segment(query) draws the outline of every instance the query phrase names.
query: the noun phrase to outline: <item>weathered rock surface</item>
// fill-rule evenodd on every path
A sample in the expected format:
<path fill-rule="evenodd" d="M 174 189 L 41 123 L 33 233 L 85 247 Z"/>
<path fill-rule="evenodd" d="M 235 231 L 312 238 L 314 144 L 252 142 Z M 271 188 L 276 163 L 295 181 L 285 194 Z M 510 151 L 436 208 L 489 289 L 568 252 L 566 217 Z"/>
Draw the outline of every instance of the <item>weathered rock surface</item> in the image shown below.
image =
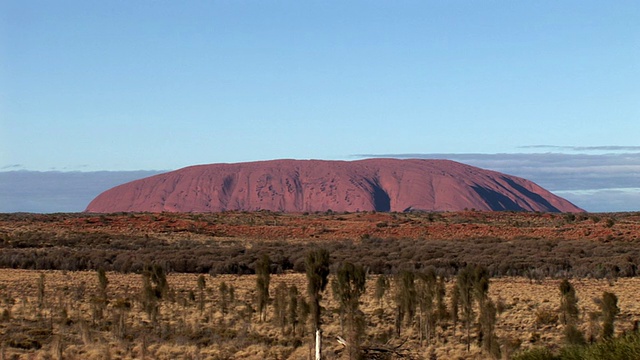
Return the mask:
<path fill-rule="evenodd" d="M 513 210 L 555 212 L 579 212 L 583 210 L 528 180 L 451 161 L 414 159 L 401 160 L 384 158 L 353 161 L 294 160 L 280 160 L 227 164 L 217 164 L 193 166 L 127 183 L 103 192 L 88 205 L 86 212 L 215 212 L 229 210 L 265 210 L 289 212 L 340 211 L 456 211 L 465 209 L 488 210 Z"/>

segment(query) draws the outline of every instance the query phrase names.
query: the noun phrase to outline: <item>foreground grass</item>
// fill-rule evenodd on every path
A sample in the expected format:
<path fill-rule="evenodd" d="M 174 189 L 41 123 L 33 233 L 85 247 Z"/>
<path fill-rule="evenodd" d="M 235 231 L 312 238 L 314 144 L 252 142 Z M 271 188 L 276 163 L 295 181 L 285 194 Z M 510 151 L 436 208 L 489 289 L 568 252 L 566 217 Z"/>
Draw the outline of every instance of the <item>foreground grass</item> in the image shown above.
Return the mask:
<path fill-rule="evenodd" d="M 97 272 L 81 272 L 0 270 L 0 359 L 302 359 L 307 359 L 311 352 L 312 341 L 308 325 L 300 323 L 294 332 L 291 326 L 282 327 L 274 322 L 273 303 L 269 307 L 267 322 L 259 322 L 256 310 L 256 279 L 254 275 L 206 277 L 201 307 L 197 274 L 170 274 L 167 278 L 170 290 L 158 304 L 159 310 L 155 321 L 145 310 L 142 295 L 142 280 L 140 275 L 108 272 L 107 302 L 101 307 Z M 548 348 L 558 354 L 562 343 L 562 327 L 553 316 L 542 318 L 540 314 L 555 314 L 559 303 L 558 280 L 547 280 L 536 283 L 524 278 L 492 278 L 489 296 L 500 308 L 496 330 L 505 357 L 537 347 Z M 374 297 L 376 276 L 370 276 L 361 306 L 366 321 L 365 346 L 400 346 L 404 355 L 414 359 L 490 359 L 478 346 L 475 337 L 467 353 L 464 332 L 459 322 L 455 327 L 450 320 L 439 327 L 432 342 L 421 342 L 414 326 L 404 326 L 400 337 L 394 331 L 395 306 L 393 285 L 380 304 Z M 621 311 L 616 324 L 617 333 L 631 331 L 634 321 L 640 320 L 640 304 L 636 301 L 640 286 L 640 279 L 626 278 L 613 283 L 603 280 L 574 280 L 583 314 L 596 311 L 597 307 L 592 300 L 607 291 L 618 294 Z M 322 303 L 326 359 L 343 358 L 344 350 L 335 340 L 341 333 L 338 306 L 328 288 Z M 307 287 L 304 274 L 285 274 L 271 276 L 271 291 L 281 283 L 296 285 L 302 295 Z M 233 299 L 227 299 L 227 307 L 223 309 L 219 289 L 222 282 L 234 288 Z M 44 296 L 39 296 L 41 275 L 44 274 Z M 582 331 L 588 331 L 586 324 L 581 324 Z M 447 285 L 448 294 L 452 285 L 450 281 Z M 526 353 L 518 356 L 532 356 Z"/>

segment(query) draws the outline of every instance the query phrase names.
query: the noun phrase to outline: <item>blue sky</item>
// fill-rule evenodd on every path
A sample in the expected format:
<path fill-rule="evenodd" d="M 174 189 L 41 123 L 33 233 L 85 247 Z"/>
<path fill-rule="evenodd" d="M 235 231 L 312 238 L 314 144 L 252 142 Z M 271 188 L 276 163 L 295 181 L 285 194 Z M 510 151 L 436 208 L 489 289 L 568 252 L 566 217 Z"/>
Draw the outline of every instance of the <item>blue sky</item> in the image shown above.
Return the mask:
<path fill-rule="evenodd" d="M 640 125 L 640 1 L 159 1 L 5 1 L 0 2 L 0 170 L 79 171 L 170 170 L 194 164 L 261 160 L 281 158 L 354 159 L 359 154 L 483 154 L 538 153 L 585 154 L 597 156 L 611 152 L 636 154 Z"/>

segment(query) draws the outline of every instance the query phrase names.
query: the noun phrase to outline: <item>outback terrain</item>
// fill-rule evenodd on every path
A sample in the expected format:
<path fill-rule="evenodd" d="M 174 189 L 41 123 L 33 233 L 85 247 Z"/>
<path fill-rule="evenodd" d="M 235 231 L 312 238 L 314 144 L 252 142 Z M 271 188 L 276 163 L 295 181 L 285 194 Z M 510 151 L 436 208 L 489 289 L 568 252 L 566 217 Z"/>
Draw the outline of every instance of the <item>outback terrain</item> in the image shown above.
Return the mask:
<path fill-rule="evenodd" d="M 348 321 L 332 283 L 346 262 L 362 266 L 366 274 L 365 291 L 359 299 L 358 317 L 363 325 L 358 348 L 370 359 L 469 359 L 516 358 L 526 349 L 541 348 L 557 351 L 566 344 L 560 280 L 567 278 L 575 289 L 578 313 L 574 321 L 586 341 L 600 341 L 603 324 L 601 300 L 605 291 L 616 295 L 619 312 L 615 317 L 615 336 L 634 332 L 640 320 L 638 265 L 640 261 L 640 213 L 615 214 L 498 212 L 470 211 L 430 213 L 426 212 L 388 213 L 377 212 L 288 214 L 264 211 L 196 214 L 170 213 L 64 214 L 0 214 L 0 356 L 4 359 L 304 359 L 312 358 L 312 327 L 308 313 L 306 262 L 309 253 L 323 248 L 330 256 L 329 284 L 322 293 L 323 353 L 325 359 L 349 358 L 349 349 L 338 342 L 337 337 L 348 338 Z M 497 352 L 480 345 L 485 330 L 480 302 L 475 304 L 468 338 L 461 314 L 454 318 L 452 305 L 460 274 L 471 266 L 484 268 L 489 281 L 484 303 L 494 304 L 494 321 L 491 327 Z M 413 315 L 397 320 L 407 273 L 415 278 L 416 294 L 423 290 L 430 274 L 445 286 L 442 295 L 443 312 L 429 307 L 418 298 Z M 260 309 L 258 284 L 260 260 L 268 255 L 269 294 L 265 312 Z M 436 319 L 426 336 L 422 330 L 428 319 Z M 380 291 L 380 277 L 388 280 L 386 290 Z M 297 305 L 292 314 L 292 298 Z"/>

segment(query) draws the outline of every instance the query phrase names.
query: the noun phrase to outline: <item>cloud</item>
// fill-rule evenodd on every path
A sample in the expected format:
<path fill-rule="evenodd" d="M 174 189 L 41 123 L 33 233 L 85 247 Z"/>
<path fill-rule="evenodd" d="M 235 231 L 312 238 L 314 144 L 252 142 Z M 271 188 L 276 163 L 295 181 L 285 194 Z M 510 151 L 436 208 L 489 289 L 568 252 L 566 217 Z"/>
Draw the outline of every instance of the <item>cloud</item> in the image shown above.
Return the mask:
<path fill-rule="evenodd" d="M 565 198 L 575 204 L 579 204 L 582 207 L 592 212 L 608 212 L 613 210 L 618 211 L 638 211 L 640 202 L 640 188 L 620 188 L 616 189 L 586 190 L 579 190 L 555 191 L 556 194 Z"/>
<path fill-rule="evenodd" d="M 0 170 L 6 171 L 7 170 L 16 170 L 23 169 L 24 167 L 24 165 L 20 164 L 9 164 L 11 165 L 7 165 L 0 168 Z"/>
<path fill-rule="evenodd" d="M 367 154 L 353 155 L 357 157 L 379 157 L 447 159 L 528 179 L 553 192 L 568 199 L 577 205 L 589 211 L 599 212 L 632 211 L 640 210 L 640 193 L 636 189 L 640 188 L 640 152 L 597 154 L 533 153 L 478 154 L 474 153 L 462 154 L 421 154 L 417 153 L 407 154 Z"/>
<path fill-rule="evenodd" d="M 640 146 L 568 146 L 546 145 L 528 145 L 524 146 L 520 146 L 519 148 L 524 149 L 546 149 L 563 151 L 632 151 L 630 152 L 640 151 Z"/>
<path fill-rule="evenodd" d="M 78 212 L 83 211 L 91 200 L 100 193 L 112 187 L 137 179 L 157 174 L 159 171 L 117 171 L 111 172 L 107 171 L 93 172 L 67 172 L 49 171 L 45 172 L 25 171 L 8 171 L 0 173 L 0 212 L 25 212 L 44 213 L 67 212 Z"/>

